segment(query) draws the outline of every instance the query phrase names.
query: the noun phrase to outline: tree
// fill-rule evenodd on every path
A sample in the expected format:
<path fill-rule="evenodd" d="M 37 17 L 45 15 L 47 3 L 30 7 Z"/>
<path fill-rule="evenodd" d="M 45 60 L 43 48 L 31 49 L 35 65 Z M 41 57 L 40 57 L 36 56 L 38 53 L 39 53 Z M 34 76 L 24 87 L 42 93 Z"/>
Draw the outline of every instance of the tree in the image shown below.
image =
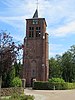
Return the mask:
<path fill-rule="evenodd" d="M 16 62 L 15 62 L 13 66 L 14 66 L 15 70 L 15 75 L 16 77 L 20 77 L 20 73 L 22 68 L 22 65 L 20 61 L 18 62 L 20 63 Z"/>
<path fill-rule="evenodd" d="M 72 78 L 71 73 L 72 70 L 70 69 L 72 68 L 71 61 L 71 53 L 69 52 L 65 52 L 62 57 L 62 65 L 63 71 L 62 75 L 63 79 L 67 82 L 72 81 L 70 79 Z"/>
<path fill-rule="evenodd" d="M 9 71 L 10 71 L 14 62 L 18 60 L 16 59 L 19 59 L 20 55 L 19 57 L 19 50 L 22 49 L 23 46 L 15 43 L 13 40 L 14 39 L 10 36 L 10 32 L 8 35 L 6 32 L 1 32 L 0 35 L 0 78 L 1 76 L 3 81 L 5 81 L 3 79 L 6 79 L 6 76 Z"/>
<path fill-rule="evenodd" d="M 55 59 L 56 58 L 51 58 L 49 61 L 49 78 L 55 77 L 56 78 L 60 77 L 58 78 L 60 78 L 62 74 L 62 72 L 59 60 L 57 58 Z"/>
<path fill-rule="evenodd" d="M 56 57 L 55 58 L 51 58 L 49 61 L 49 77 L 52 78 L 52 77 L 56 78 L 61 77 L 62 78 L 67 82 L 75 82 L 75 45 L 74 45 L 72 46 L 71 46 L 69 50 L 68 50 L 63 54 L 61 55 L 63 56 L 56 55 Z"/>
<path fill-rule="evenodd" d="M 6 72 L 4 76 L 2 76 L 2 87 L 11 87 L 11 82 L 15 77 L 15 69 L 13 65 L 10 70 L 9 70 L 7 74 Z"/>
<path fill-rule="evenodd" d="M 73 46 L 75 45 L 71 46 L 71 48 L 66 52 L 62 55 L 62 64 L 63 66 L 62 65 L 63 71 L 63 72 L 62 76 L 65 81 L 70 82 L 75 81 L 75 46 Z"/>

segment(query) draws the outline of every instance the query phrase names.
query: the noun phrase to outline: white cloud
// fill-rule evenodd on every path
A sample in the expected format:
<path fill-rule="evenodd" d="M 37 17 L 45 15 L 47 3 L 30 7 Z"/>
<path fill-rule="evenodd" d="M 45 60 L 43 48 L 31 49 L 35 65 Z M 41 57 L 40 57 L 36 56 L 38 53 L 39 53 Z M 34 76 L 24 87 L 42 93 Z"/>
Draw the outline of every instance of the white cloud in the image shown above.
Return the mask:
<path fill-rule="evenodd" d="M 61 44 L 49 44 L 50 50 L 58 49 L 63 47 L 63 45 Z"/>
<path fill-rule="evenodd" d="M 65 24 L 65 25 L 58 28 L 52 31 L 53 32 L 52 35 L 59 36 L 66 36 L 70 34 L 75 34 L 75 20 L 70 22 L 69 22 Z"/>
<path fill-rule="evenodd" d="M 38 0 L 39 2 L 39 17 L 43 17 L 47 19 L 46 20 L 48 25 L 48 33 L 52 33 L 50 34 L 56 37 L 57 36 L 62 36 L 60 37 L 67 36 L 69 34 L 74 34 L 75 32 L 75 0 Z M 33 15 L 35 11 L 36 7 L 36 2 L 38 1 L 34 0 L 0 0 L 1 3 L 5 5 L 4 7 L 6 7 L 1 9 L 0 10 L 0 22 L 3 22 L 12 26 L 15 28 L 18 28 L 20 30 L 24 30 L 25 32 L 24 26 L 25 28 L 25 19 L 28 18 L 32 18 Z M 50 55 L 49 53 L 50 57 L 52 54 L 53 56 L 57 54 L 57 53 L 61 54 L 64 50 L 64 46 L 61 44 L 51 44 L 50 47 Z M 15 38 L 15 39 L 19 39 L 19 37 L 18 36 L 13 34 Z M 62 52 L 61 50 L 62 48 Z"/>
<path fill-rule="evenodd" d="M 57 54 L 62 56 L 63 52 L 55 53 L 57 52 L 50 52 L 49 54 L 49 58 L 54 57 L 57 55 Z"/>
<path fill-rule="evenodd" d="M 73 0 L 70 1 L 70 0 L 65 1 L 67 0 L 58 1 L 60 0 L 53 0 L 50 5 L 50 3 L 49 2 L 50 7 L 49 5 L 46 10 L 45 7 L 42 12 L 43 12 L 43 16 L 44 15 L 46 14 L 47 16 L 46 17 L 48 25 L 48 33 L 52 33 L 50 34 L 54 36 L 59 36 L 64 37 L 62 36 L 67 36 L 67 34 L 74 34 L 75 32 L 75 10 L 74 12 L 75 6 L 74 5 L 75 1 Z"/>
<path fill-rule="evenodd" d="M 49 44 L 49 59 L 51 57 L 55 57 L 57 54 L 62 55 L 66 50 L 67 49 L 63 47 L 65 46 L 61 44 Z"/>
<path fill-rule="evenodd" d="M 0 20 L 18 20 L 18 21 L 26 19 L 25 18 L 25 16 L 19 16 L 13 17 L 9 17 L 5 16 L 7 17 L 1 16 L 0 15 Z"/>
<path fill-rule="evenodd" d="M 4 17 L 0 16 L 0 21 L 8 24 L 14 27 L 15 29 L 15 27 L 18 28 L 22 28 L 24 26 L 25 20 L 25 16 L 21 16 L 13 17 Z"/>
<path fill-rule="evenodd" d="M 39 17 L 45 17 L 47 19 L 48 25 L 51 25 L 52 23 L 55 24 L 58 22 L 59 22 L 59 21 L 62 17 L 67 16 L 68 19 L 68 16 L 71 20 L 73 16 L 75 16 L 73 9 L 72 9 L 74 6 L 72 8 L 71 4 L 72 5 L 71 3 L 74 1 L 72 0 L 71 1 L 70 3 L 70 0 L 67 1 L 63 0 L 62 1 L 56 0 L 51 0 L 53 1 L 49 0 L 39 0 Z M 17 0 L 19 1 L 13 0 L 4 0 L 1 2 L 5 5 L 6 5 L 5 11 L 4 9 L 3 11 L 5 15 L 3 16 L 7 16 L 6 15 L 8 16 L 3 19 L 7 19 L 5 20 L 4 21 L 8 20 L 7 21 L 11 20 L 10 21 L 10 22 L 9 24 L 14 22 L 11 21 L 18 20 L 24 20 L 22 19 L 27 18 L 31 17 L 30 18 L 32 17 L 34 12 L 36 8 L 36 2 L 38 1 L 33 0 L 27 1 L 29 0 Z M 16 24 L 16 23 L 17 22 L 13 23 Z M 1 17 L 3 17 L 2 15 Z M 70 9 L 71 8 L 71 11 Z M 8 17 L 9 16 L 11 17 Z M 15 17 L 12 17 L 13 16 Z M 19 17 L 16 17 L 17 16 Z M 26 17 L 23 17 L 24 16 Z"/>

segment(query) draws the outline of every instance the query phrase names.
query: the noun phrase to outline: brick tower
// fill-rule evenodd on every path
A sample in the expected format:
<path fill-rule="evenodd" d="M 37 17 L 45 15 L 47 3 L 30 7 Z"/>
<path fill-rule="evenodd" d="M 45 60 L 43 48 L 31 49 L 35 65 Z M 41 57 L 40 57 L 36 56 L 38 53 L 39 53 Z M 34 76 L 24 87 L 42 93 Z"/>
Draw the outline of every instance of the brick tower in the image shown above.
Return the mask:
<path fill-rule="evenodd" d="M 36 8 L 35 14 L 34 12 L 33 18 L 29 19 L 26 19 L 26 37 L 24 39 L 24 44 L 23 59 L 23 78 L 26 79 L 26 84 L 27 86 L 31 86 L 32 84 L 33 79 L 36 79 L 38 81 L 47 81 L 48 79 L 49 70 L 48 59 L 48 33 L 46 33 L 46 29 L 47 25 L 45 19 L 46 18 L 38 18 L 38 11 Z"/>

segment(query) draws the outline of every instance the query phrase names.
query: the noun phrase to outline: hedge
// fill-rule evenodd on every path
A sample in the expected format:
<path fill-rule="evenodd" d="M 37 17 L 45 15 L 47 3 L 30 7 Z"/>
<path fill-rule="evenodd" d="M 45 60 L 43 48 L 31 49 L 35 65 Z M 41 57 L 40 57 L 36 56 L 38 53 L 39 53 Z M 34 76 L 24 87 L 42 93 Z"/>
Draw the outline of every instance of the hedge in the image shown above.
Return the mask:
<path fill-rule="evenodd" d="M 66 82 L 62 83 L 53 82 L 55 83 L 50 82 L 52 83 L 48 82 L 34 82 L 33 89 L 40 90 L 55 90 L 53 89 L 58 90 L 62 90 L 75 89 L 75 83 L 70 83 Z"/>

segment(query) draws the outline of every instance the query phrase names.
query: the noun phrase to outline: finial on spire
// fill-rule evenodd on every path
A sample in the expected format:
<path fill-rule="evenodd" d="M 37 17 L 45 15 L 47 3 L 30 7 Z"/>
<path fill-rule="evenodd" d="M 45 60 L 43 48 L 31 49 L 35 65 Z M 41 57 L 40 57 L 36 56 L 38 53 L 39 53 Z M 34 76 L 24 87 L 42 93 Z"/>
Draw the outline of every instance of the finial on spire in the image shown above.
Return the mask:
<path fill-rule="evenodd" d="M 39 0 L 37 0 L 37 4 L 36 2 L 37 8 L 36 7 L 37 10 L 38 12 L 38 3 L 39 5 L 38 1 Z"/>
<path fill-rule="evenodd" d="M 35 14 L 34 12 L 33 18 L 38 18 L 38 0 L 37 0 L 36 7 L 37 5 L 36 9 Z"/>

